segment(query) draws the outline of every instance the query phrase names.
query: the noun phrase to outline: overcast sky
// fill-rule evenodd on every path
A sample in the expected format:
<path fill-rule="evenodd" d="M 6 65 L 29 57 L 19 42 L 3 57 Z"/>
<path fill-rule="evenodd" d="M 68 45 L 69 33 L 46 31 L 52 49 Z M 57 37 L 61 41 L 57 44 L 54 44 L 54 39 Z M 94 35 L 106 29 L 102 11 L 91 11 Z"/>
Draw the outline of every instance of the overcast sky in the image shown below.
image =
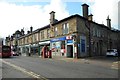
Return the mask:
<path fill-rule="evenodd" d="M 56 19 L 60 20 L 69 16 L 72 15 L 76 14 L 76 13 L 82 16 L 82 9 L 81 5 L 84 3 L 87 3 L 89 6 L 89 14 L 92 13 L 93 15 L 93 20 L 98 23 L 107 25 L 106 24 L 106 19 L 108 15 L 111 19 L 112 25 L 112 27 L 117 28 L 118 28 L 118 1 L 120 0 L 0 0 L 0 37 L 4 37 L 4 38 L 8 36 L 13 34 L 16 30 L 20 30 L 24 28 L 25 32 L 26 33 L 28 29 L 32 26 L 33 26 L 33 30 L 37 29 L 46 25 L 49 24 L 49 20 L 50 16 L 49 14 L 51 11 L 55 11 L 56 13 L 55 15 Z"/>

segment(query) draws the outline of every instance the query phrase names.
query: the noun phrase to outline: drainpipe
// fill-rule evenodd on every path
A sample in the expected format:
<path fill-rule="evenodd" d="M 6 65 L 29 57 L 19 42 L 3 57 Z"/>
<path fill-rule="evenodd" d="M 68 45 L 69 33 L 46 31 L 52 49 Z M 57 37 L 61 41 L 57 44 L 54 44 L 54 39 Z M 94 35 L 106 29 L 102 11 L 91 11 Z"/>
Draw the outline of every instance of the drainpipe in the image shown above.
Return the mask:
<path fill-rule="evenodd" d="M 85 22 L 85 26 L 86 26 L 89 32 L 89 57 L 91 57 L 91 32 L 90 23 L 87 19 Z"/>

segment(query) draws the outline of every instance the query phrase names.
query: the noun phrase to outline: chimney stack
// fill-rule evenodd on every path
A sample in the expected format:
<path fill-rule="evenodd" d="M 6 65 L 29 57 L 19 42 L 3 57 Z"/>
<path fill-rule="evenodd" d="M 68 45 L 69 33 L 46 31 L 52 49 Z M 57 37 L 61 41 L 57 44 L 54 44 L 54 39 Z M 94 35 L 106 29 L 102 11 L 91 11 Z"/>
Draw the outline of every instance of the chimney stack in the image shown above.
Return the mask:
<path fill-rule="evenodd" d="M 89 21 L 93 21 L 93 15 L 91 13 L 88 17 L 88 19 Z"/>
<path fill-rule="evenodd" d="M 30 29 L 31 34 L 32 33 L 33 27 L 31 25 Z"/>
<path fill-rule="evenodd" d="M 25 30 L 21 29 L 21 35 L 24 35 L 24 31 Z"/>
<path fill-rule="evenodd" d="M 89 6 L 87 4 L 83 4 L 82 6 L 83 12 L 83 17 L 87 19 L 88 19 L 88 8 Z"/>
<path fill-rule="evenodd" d="M 53 11 L 51 12 L 50 13 L 50 24 L 53 24 L 55 21 L 55 12 Z"/>
<path fill-rule="evenodd" d="M 27 34 L 31 33 L 29 32 L 31 31 L 27 31 Z"/>
<path fill-rule="evenodd" d="M 107 20 L 107 28 L 108 26 L 111 30 L 111 19 L 109 19 L 109 15 L 106 20 Z"/>

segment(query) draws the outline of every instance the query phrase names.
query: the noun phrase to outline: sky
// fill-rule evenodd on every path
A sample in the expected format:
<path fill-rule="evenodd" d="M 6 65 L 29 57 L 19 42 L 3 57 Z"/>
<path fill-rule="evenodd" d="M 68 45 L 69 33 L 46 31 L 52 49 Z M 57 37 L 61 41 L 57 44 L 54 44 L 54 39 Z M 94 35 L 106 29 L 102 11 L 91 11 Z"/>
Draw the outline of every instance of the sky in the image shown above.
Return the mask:
<path fill-rule="evenodd" d="M 35 30 L 41 27 L 43 27 L 49 24 L 50 14 L 48 14 L 52 11 L 55 11 L 55 18 L 58 20 L 60 20 L 72 15 L 77 14 L 78 14 L 82 16 L 82 7 L 81 5 L 85 3 L 89 5 L 89 14 L 93 14 L 93 21 L 94 21 L 100 24 L 105 24 L 105 26 L 107 22 L 106 21 L 108 14 L 111 20 L 112 27 L 118 29 L 118 1 L 120 0 L 0 0 L 0 37 L 4 38 L 10 35 L 10 36 L 17 30 L 19 30 L 24 29 L 26 34 L 28 30 L 30 30 L 31 25 L 33 28 L 33 30 Z"/>

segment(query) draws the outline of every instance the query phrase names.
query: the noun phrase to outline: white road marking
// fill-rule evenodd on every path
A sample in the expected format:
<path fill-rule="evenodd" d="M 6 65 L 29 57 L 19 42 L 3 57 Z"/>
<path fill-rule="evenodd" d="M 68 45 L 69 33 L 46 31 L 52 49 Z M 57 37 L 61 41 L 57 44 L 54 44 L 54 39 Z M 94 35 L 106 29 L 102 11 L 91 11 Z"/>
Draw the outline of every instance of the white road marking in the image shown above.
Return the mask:
<path fill-rule="evenodd" d="M 48 79 L 42 76 L 35 73 L 31 71 L 29 71 L 21 67 L 20 67 L 8 62 L 1 59 L 0 60 L 1 61 L 6 64 L 16 69 L 17 70 L 18 70 L 27 74 L 34 78 L 37 78 L 41 80 L 48 80 Z"/>
<path fill-rule="evenodd" d="M 118 71 L 118 68 L 116 67 L 111 67 L 111 69 L 117 69 Z"/>
<path fill-rule="evenodd" d="M 115 61 L 117 62 L 113 62 L 113 64 L 111 66 L 112 69 L 117 69 L 118 71 L 119 67 L 118 64 L 120 61 Z"/>
<path fill-rule="evenodd" d="M 112 62 L 116 64 L 120 63 L 120 61 L 115 61 L 117 62 Z"/>

